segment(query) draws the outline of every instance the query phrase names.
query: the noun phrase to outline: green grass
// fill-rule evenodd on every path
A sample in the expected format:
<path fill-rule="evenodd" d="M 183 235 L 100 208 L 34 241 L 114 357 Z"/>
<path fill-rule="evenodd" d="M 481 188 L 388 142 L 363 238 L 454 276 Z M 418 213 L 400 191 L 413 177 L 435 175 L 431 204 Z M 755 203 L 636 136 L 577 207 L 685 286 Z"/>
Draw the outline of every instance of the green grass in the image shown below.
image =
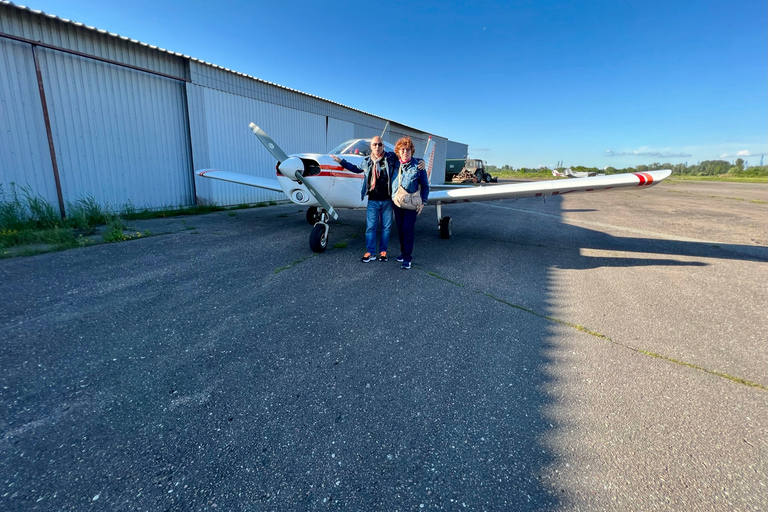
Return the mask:
<path fill-rule="evenodd" d="M 7 192 L 0 184 L 0 258 L 29 255 L 80 247 L 100 242 L 113 243 L 152 235 L 148 232 L 128 232 L 127 221 L 202 214 L 220 211 L 229 211 L 228 215 L 235 216 L 234 210 L 250 208 L 246 203 L 233 207 L 222 207 L 214 205 L 202 205 L 174 208 L 170 207 L 159 210 L 137 209 L 129 204 L 118 211 L 98 203 L 95 198 L 89 196 L 67 204 L 67 217 L 62 219 L 57 209 L 44 199 L 31 193 L 31 187 L 12 184 Z M 268 206 L 262 202 L 259 206 Z"/>
<path fill-rule="evenodd" d="M 727 182 L 754 183 L 768 183 L 768 176 L 759 176 L 755 177 L 745 176 L 731 176 L 727 175 L 711 176 L 676 175 L 673 175 L 666 179 L 673 181 L 704 181 Z"/>

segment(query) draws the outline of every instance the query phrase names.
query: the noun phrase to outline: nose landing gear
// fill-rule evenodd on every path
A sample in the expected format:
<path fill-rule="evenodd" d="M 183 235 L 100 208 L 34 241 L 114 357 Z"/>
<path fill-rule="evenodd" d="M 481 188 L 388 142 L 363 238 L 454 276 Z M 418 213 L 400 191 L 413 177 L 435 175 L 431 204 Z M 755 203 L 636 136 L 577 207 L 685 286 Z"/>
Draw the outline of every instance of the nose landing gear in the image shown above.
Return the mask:
<path fill-rule="evenodd" d="M 330 216 L 327 211 L 319 209 L 316 207 L 311 207 L 307 212 L 307 220 L 310 221 L 310 218 L 316 218 L 317 220 L 310 234 L 309 244 L 312 251 L 318 253 L 324 252 L 327 248 L 329 237 L 329 226 Z"/>

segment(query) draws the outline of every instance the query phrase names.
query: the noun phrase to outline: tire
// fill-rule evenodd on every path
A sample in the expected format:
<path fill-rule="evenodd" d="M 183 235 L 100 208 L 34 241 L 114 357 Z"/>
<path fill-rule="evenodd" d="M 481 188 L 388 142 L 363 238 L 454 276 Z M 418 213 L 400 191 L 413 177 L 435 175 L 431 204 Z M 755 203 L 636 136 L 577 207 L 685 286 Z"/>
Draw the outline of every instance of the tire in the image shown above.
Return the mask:
<path fill-rule="evenodd" d="M 482 183 L 483 181 L 483 172 L 482 170 L 478 170 L 477 172 L 476 170 L 476 175 L 475 175 L 477 184 L 478 183 Z"/>
<path fill-rule="evenodd" d="M 313 229 L 310 235 L 310 248 L 313 252 L 320 253 L 325 251 L 327 247 L 328 242 L 328 238 L 325 233 L 326 233 L 326 226 L 323 224 L 317 224 Z"/>
<path fill-rule="evenodd" d="M 451 217 L 444 217 L 440 220 L 439 227 L 440 237 L 444 239 L 450 239 L 452 232 L 452 224 Z"/>
<path fill-rule="evenodd" d="M 318 208 L 314 206 L 308 208 L 306 214 L 306 218 L 307 222 L 311 225 L 315 225 L 320 220 L 320 216 Z"/>
<path fill-rule="evenodd" d="M 492 176 L 489 174 L 485 174 L 484 176 L 484 180 L 486 183 L 490 183 L 492 180 Z"/>

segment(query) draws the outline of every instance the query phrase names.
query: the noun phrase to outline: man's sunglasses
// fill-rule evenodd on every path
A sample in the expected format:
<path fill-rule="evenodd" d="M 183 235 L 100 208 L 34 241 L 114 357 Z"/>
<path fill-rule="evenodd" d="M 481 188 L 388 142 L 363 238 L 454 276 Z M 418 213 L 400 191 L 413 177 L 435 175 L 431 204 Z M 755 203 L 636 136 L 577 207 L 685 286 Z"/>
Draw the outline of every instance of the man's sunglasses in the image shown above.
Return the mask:
<path fill-rule="evenodd" d="M 383 146 L 383 143 L 371 143 L 371 146 Z"/>

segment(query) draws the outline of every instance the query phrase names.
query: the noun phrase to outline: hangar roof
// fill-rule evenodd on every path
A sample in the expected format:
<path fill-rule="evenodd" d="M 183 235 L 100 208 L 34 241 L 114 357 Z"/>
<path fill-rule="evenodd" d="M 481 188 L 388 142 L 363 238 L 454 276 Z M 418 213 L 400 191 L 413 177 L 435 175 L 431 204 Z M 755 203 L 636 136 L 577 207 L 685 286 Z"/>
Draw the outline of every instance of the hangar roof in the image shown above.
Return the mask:
<path fill-rule="evenodd" d="M 35 14 L 47 17 L 51 19 L 95 32 L 107 36 L 111 37 L 157 51 L 196 62 L 208 66 L 228 72 L 289 91 L 336 105 L 367 115 L 388 121 L 395 122 L 399 125 L 417 132 L 424 132 L 421 130 L 408 126 L 396 121 L 387 119 L 371 113 L 311 94 L 274 83 L 243 73 L 208 62 L 196 58 L 191 56 L 168 50 L 133 39 L 67 19 L 22 5 L 18 5 L 8 0 L 0 0 L 0 4 L 8 6 Z"/>

